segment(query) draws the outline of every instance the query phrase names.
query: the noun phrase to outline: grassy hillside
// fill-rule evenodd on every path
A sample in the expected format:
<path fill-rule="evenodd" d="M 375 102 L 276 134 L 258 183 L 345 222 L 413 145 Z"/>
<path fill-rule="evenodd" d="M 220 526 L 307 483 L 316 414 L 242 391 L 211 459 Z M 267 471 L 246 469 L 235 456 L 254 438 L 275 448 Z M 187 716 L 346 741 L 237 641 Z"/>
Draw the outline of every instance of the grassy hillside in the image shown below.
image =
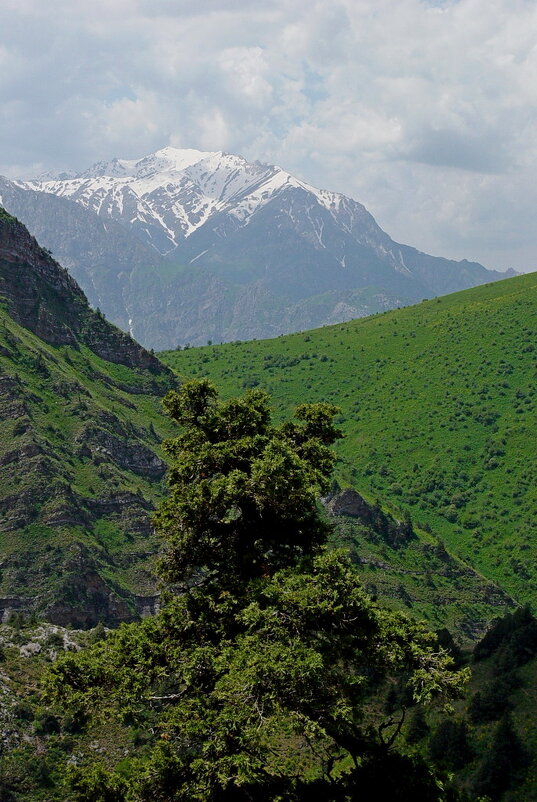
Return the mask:
<path fill-rule="evenodd" d="M 327 503 L 328 510 L 344 507 L 330 517 L 334 526 L 333 545 L 348 548 L 366 589 L 371 595 L 379 597 L 386 606 L 425 620 L 433 630 L 446 628 L 456 636 L 459 642 L 466 644 L 479 638 L 493 619 L 514 606 L 514 602 L 492 582 L 486 580 L 466 563 L 447 551 L 444 545 L 432 533 L 419 530 L 408 521 L 398 522 L 376 505 L 368 505 L 365 515 L 348 514 L 353 503 L 346 505 L 342 502 L 353 491 L 346 491 Z"/>
<path fill-rule="evenodd" d="M 51 621 L 88 625 L 102 619 L 113 623 L 140 612 L 156 589 L 151 567 L 160 543 L 149 526 L 150 510 L 166 493 L 160 439 L 173 433 L 173 425 L 160 413 L 160 402 L 152 387 L 143 385 L 153 379 L 125 366 L 104 361 L 86 347 L 52 346 L 22 327 L 0 310 L 0 471 L 1 547 L 0 598 L 18 597 L 24 610 L 35 606 Z M 467 638 L 479 636 L 489 621 L 513 603 L 506 594 L 445 551 L 432 534 L 424 532 L 399 541 L 392 535 L 393 523 L 383 514 L 372 523 L 344 514 L 334 515 L 337 531 L 336 544 L 350 544 L 367 588 L 392 606 L 428 619 L 433 627 L 447 627 Z"/>
<path fill-rule="evenodd" d="M 166 492 L 160 440 L 173 431 L 170 422 L 160 414 L 160 397 L 173 380 L 171 372 L 128 337 L 91 310 L 79 288 L 13 217 L 5 216 L 0 221 L 0 615 L 11 609 L 36 610 L 52 622 L 88 626 L 102 619 L 112 624 L 153 609 L 155 584 L 151 569 L 159 544 L 150 526 L 151 509 Z M 338 501 L 336 492 L 332 504 L 338 542 L 350 543 L 367 587 L 392 605 L 426 617 L 434 627 L 448 626 L 465 637 L 476 638 L 489 620 L 513 602 L 506 594 L 448 553 L 432 534 L 398 524 L 373 505 L 361 517 Z"/>
<path fill-rule="evenodd" d="M 182 377 L 210 376 L 228 396 L 255 385 L 267 389 L 282 413 L 298 402 L 325 400 L 341 406 L 340 423 L 346 438 L 338 444 L 339 462 L 336 473 L 341 485 L 354 487 L 370 500 L 379 498 L 401 517 L 407 511 L 417 523 L 441 535 L 448 547 L 520 601 L 537 601 L 536 485 L 537 451 L 535 446 L 537 351 L 537 274 L 529 274 L 352 322 L 270 340 L 213 346 L 163 353 L 161 358 Z"/>

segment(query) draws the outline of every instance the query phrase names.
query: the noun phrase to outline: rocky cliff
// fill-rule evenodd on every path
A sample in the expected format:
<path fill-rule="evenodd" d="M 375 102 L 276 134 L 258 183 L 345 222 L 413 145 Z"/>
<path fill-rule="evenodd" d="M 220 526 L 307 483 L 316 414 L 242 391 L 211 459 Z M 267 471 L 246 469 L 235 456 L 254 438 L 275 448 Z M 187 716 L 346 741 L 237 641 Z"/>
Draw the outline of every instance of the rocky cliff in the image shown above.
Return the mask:
<path fill-rule="evenodd" d="M 91 309 L 84 294 L 76 282 L 28 232 L 26 228 L 13 217 L 4 212 L 0 218 L 0 298 L 5 301 L 8 313 L 19 324 L 35 333 L 41 339 L 53 345 L 86 345 L 96 354 L 109 361 L 149 371 L 157 376 L 169 376 L 168 370 L 152 355 L 121 330 L 103 320 L 102 315 Z"/>
<path fill-rule="evenodd" d="M 0 607 L 5 618 L 13 610 L 35 610 L 55 623 L 91 626 L 101 620 L 114 624 L 154 609 L 157 592 L 151 566 L 158 547 L 151 525 L 151 511 L 163 492 L 164 465 L 159 442 L 170 426 L 160 413 L 160 396 L 174 383 L 170 372 L 151 354 L 92 310 L 74 279 L 30 236 L 21 224 L 1 210 L 0 219 Z"/>

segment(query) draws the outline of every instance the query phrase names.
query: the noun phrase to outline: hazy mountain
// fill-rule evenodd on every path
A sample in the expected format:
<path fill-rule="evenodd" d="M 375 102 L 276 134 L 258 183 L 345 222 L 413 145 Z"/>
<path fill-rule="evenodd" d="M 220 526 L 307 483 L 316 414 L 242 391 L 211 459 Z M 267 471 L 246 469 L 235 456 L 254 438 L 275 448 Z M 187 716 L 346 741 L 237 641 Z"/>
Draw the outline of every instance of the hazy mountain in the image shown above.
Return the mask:
<path fill-rule="evenodd" d="M 0 195 L 6 207 L 18 215 L 71 270 L 91 297 L 115 323 L 130 328 L 139 341 L 156 348 L 173 347 L 178 343 L 260 338 L 345 320 L 502 278 L 505 274 L 486 270 L 481 264 L 435 258 L 393 241 L 360 203 L 337 193 L 316 189 L 275 166 L 247 162 L 244 158 L 226 153 L 166 148 L 139 160 L 104 161 L 75 176 L 63 175 L 24 183 L 2 181 Z M 87 218 L 68 210 L 73 204 L 86 210 Z M 69 205 L 51 205 L 52 196 L 68 201 Z"/>

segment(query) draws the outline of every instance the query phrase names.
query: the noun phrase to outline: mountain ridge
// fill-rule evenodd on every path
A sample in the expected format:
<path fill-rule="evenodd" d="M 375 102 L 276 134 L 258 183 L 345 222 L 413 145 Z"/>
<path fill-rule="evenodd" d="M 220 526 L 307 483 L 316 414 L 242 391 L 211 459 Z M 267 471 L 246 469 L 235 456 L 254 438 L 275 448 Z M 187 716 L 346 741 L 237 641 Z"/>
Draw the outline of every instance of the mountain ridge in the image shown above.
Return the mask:
<path fill-rule="evenodd" d="M 113 625 L 153 610 L 158 602 L 153 566 L 160 545 L 151 527 L 151 512 L 165 494 L 165 464 L 160 439 L 177 434 L 173 425 L 160 411 L 159 397 L 174 383 L 171 372 L 91 308 L 72 278 L 37 244 L 17 221 L 0 211 L 0 372 L 0 617 L 8 617 L 10 611 L 37 612 L 55 623 L 89 627 L 101 620 Z M 367 584 L 375 587 L 396 608 L 412 604 L 415 614 L 443 626 L 450 623 L 467 638 L 475 638 L 497 611 L 513 604 L 509 596 L 444 550 L 433 535 L 399 522 L 362 500 L 360 504 L 338 505 L 329 512 L 338 532 L 336 539 L 351 547 Z M 112 347 L 135 349 L 123 359 L 106 360 Z M 423 585 L 421 577 L 435 574 L 437 586 Z"/>
<path fill-rule="evenodd" d="M 536 422 L 536 357 L 537 273 L 530 273 L 364 319 L 261 341 L 208 346 L 159 354 L 181 379 L 207 377 L 216 382 L 225 398 L 234 395 L 243 387 L 258 387 L 270 392 L 276 409 L 285 415 L 296 404 L 308 400 L 331 402 L 341 409 L 339 421 L 345 436 L 336 446 L 339 459 L 335 472 L 338 481 L 355 489 L 371 502 L 377 498 L 400 519 L 407 513 L 442 537 L 449 548 L 489 579 L 497 582 L 518 601 L 534 603 L 537 598 L 537 573 L 535 569 L 535 451 L 532 436 Z"/>
<path fill-rule="evenodd" d="M 168 423 L 159 410 L 159 399 L 174 383 L 171 373 L 156 358 L 90 308 L 86 298 L 72 277 L 34 240 L 17 220 L 0 210 L 0 540 L 0 620 L 14 610 L 37 611 L 56 623 L 88 626 L 105 619 L 109 624 L 131 619 L 155 606 L 156 591 L 150 563 L 156 548 L 149 516 L 156 500 L 162 496 L 165 467 L 160 446 L 161 437 L 168 433 Z"/>
<path fill-rule="evenodd" d="M 389 238 L 362 204 L 339 193 L 318 189 L 276 166 L 247 161 L 242 157 L 227 153 L 176 149 L 168 147 L 140 159 L 103 161 L 73 176 L 27 182 L 0 180 L 0 199 L 29 226 L 74 274 L 84 288 L 114 322 L 133 333 L 142 344 L 160 350 L 181 345 L 269 337 L 356 318 L 513 275 L 490 271 L 478 263 L 433 257 Z"/>

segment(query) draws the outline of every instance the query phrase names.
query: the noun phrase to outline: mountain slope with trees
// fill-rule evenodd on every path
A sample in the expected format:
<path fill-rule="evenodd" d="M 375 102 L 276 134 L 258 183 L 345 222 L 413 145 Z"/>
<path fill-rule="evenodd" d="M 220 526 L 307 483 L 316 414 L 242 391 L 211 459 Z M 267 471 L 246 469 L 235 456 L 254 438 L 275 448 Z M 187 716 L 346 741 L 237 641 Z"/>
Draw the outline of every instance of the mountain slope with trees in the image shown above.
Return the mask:
<path fill-rule="evenodd" d="M 106 771 L 94 759 L 72 767 L 68 782 L 77 799 L 92 802 L 99 796 L 118 800 L 262 800 L 352 800 L 357 793 L 429 801 L 451 799 L 425 763 L 398 753 L 392 748 L 404 719 L 404 710 L 388 716 L 366 704 L 398 678 L 408 697 L 429 706 L 436 697 L 448 701 L 459 694 L 467 672 L 453 671 L 453 661 L 424 627 L 403 615 L 385 610 L 368 598 L 350 561 L 342 552 L 324 549 L 328 529 L 317 511 L 317 495 L 326 489 L 335 458 L 329 448 L 339 434 L 332 422 L 336 409 L 327 404 L 300 404 L 293 420 L 273 427 L 266 394 L 252 389 L 242 397 L 219 403 L 215 388 L 206 381 L 188 383 L 165 398 L 166 409 L 183 430 L 164 445 L 171 458 L 169 497 L 158 510 L 157 525 L 168 546 L 160 568 L 165 581 L 183 591 L 169 596 L 161 612 L 149 621 L 123 627 L 95 647 L 57 660 L 48 676 L 48 698 L 80 715 L 152 720 L 153 737 L 147 755 L 122 764 L 118 773 Z"/>
<path fill-rule="evenodd" d="M 3 212 L 0 227 L 0 496 L 2 542 L 0 549 L 0 611 L 36 612 L 57 623 L 90 626 L 101 620 L 113 624 L 153 610 L 157 601 L 154 564 L 159 545 L 153 535 L 150 519 L 154 506 L 165 495 L 163 456 L 159 440 L 169 429 L 169 421 L 160 413 L 160 397 L 175 380 L 158 360 L 92 310 L 72 278 L 28 234 L 18 222 Z M 342 531 L 342 539 L 351 544 L 366 581 L 397 608 L 409 609 L 416 617 L 426 616 L 436 628 L 448 625 L 474 640 L 499 610 L 512 605 L 512 599 L 445 551 L 432 535 L 416 537 L 394 547 L 391 523 L 334 515 L 332 519 Z M 382 581 L 376 576 L 382 563 Z"/>

